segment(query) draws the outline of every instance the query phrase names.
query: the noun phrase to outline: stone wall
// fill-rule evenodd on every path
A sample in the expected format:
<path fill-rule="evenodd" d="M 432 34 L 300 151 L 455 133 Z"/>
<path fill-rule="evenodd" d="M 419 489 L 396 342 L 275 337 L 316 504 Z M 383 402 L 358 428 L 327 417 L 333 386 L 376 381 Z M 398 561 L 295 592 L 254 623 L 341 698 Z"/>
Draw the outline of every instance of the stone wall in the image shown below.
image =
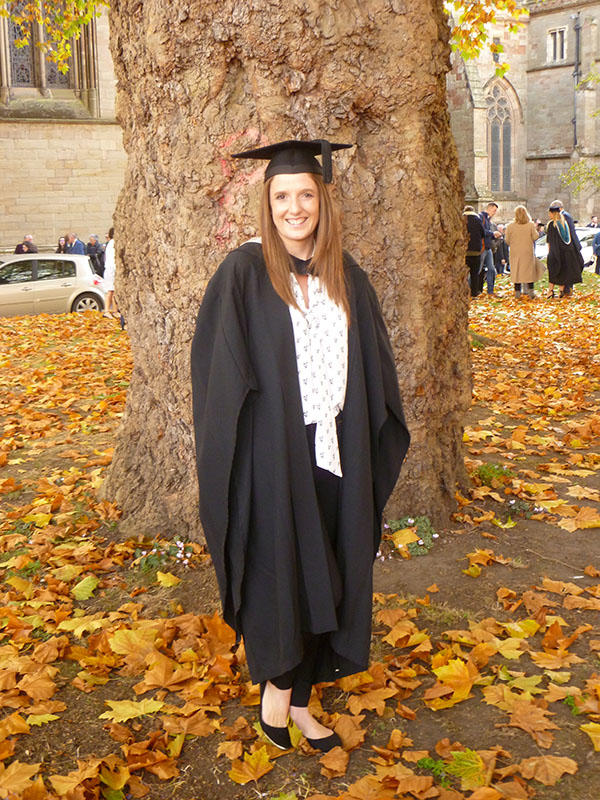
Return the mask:
<path fill-rule="evenodd" d="M 600 122 L 594 114 L 600 106 L 599 91 L 595 83 L 576 89 L 574 76 L 576 43 L 574 15 L 578 14 L 581 26 L 580 43 L 580 69 L 582 78 L 598 69 L 600 54 L 599 30 L 600 2 L 564 0 L 547 0 L 543 4 L 531 7 L 528 40 L 527 90 L 528 104 L 526 121 L 527 135 L 527 189 L 531 213 L 545 219 L 548 205 L 553 199 L 560 198 L 568 210 L 585 225 L 592 213 L 600 214 L 600 195 L 589 190 L 575 196 L 560 178 L 580 158 L 586 158 L 592 164 L 600 164 L 599 136 Z M 566 27 L 566 58 L 561 62 L 552 64 L 548 49 L 550 31 Z M 573 122 L 576 118 L 576 142 Z"/>
<path fill-rule="evenodd" d="M 98 52 L 98 117 L 83 119 L 38 119 L 11 117 L 0 118 L 0 162 L 3 166 L 0 225 L 0 251 L 12 251 L 25 234 L 31 233 L 41 249 L 56 247 L 57 238 L 68 231 L 74 231 L 86 242 L 90 233 L 97 233 L 102 241 L 112 222 L 112 217 L 118 194 L 123 182 L 125 159 L 120 126 L 115 122 L 115 76 L 108 45 L 108 22 L 105 15 L 96 21 Z M 43 98 L 44 103 L 52 102 L 52 98 Z"/>
<path fill-rule="evenodd" d="M 4 208 L 0 222 L 0 246 L 2 250 L 11 249 L 28 233 L 32 233 L 39 247 L 48 247 L 67 231 L 75 231 L 86 241 L 90 233 L 97 233 L 102 241 L 112 222 L 112 214 L 123 179 L 125 156 L 122 148 L 120 127 L 115 123 L 66 121 L 14 121 L 0 123 L 0 160 L 5 166 L 2 195 Z"/>

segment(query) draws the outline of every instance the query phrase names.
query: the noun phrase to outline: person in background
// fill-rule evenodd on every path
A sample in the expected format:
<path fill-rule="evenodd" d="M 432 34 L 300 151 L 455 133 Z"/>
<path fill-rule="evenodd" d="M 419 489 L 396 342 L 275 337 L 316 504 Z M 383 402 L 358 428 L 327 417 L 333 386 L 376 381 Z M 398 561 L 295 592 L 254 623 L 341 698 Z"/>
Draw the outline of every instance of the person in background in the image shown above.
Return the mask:
<path fill-rule="evenodd" d="M 559 285 L 561 298 L 570 295 L 573 284 L 581 282 L 584 263 L 581 253 L 581 245 L 576 237 L 572 217 L 570 221 L 559 200 L 551 202 L 549 209 L 549 221 L 547 231 L 548 250 L 547 263 L 549 278 L 549 289 L 548 298 L 553 298 L 555 285 Z"/>
<path fill-rule="evenodd" d="M 66 252 L 69 253 L 76 254 L 85 255 L 85 246 L 83 242 L 79 240 L 76 233 L 68 233 L 67 238 Z"/>
<path fill-rule="evenodd" d="M 600 227 L 600 225 L 598 221 L 598 217 L 596 215 L 592 215 L 591 217 L 591 221 L 588 223 L 586 227 L 595 228 L 596 228 Z"/>
<path fill-rule="evenodd" d="M 534 244 L 538 237 L 536 226 L 533 222 L 525 206 L 519 204 L 514 211 L 514 220 L 507 225 L 505 236 L 506 244 L 510 247 L 511 263 L 511 278 L 514 284 L 515 298 L 520 298 L 523 288 L 531 299 L 535 296 L 534 284 L 537 277 L 536 272 L 536 262 L 534 250 Z"/>
<path fill-rule="evenodd" d="M 14 254 L 33 253 L 37 253 L 38 249 L 33 240 L 33 235 L 29 234 L 24 236 L 23 241 L 15 247 Z"/>
<path fill-rule="evenodd" d="M 495 240 L 499 238 L 501 234 L 495 230 L 491 220 L 498 210 L 498 204 L 492 200 L 480 214 L 484 230 L 484 249 L 481 255 L 481 268 L 485 273 L 485 277 L 487 284 L 487 291 L 488 295 L 494 295 L 494 290 L 496 273 L 494 265 L 493 248 Z"/>
<path fill-rule="evenodd" d="M 103 276 L 104 274 L 104 248 L 96 234 L 90 234 L 89 240 L 86 246 L 86 254 L 90 257 L 94 270 L 98 275 Z"/>
<path fill-rule="evenodd" d="M 108 233 L 108 240 L 105 249 L 104 276 L 104 286 L 106 293 L 106 307 L 103 316 L 110 317 L 121 318 L 114 298 L 115 263 L 114 240 L 114 227 L 111 227 Z"/>
<path fill-rule="evenodd" d="M 465 205 L 463 212 L 463 219 L 465 223 L 468 239 L 466 258 L 466 265 L 469 271 L 469 283 L 471 295 L 473 298 L 481 293 L 483 286 L 483 272 L 481 268 L 481 257 L 484 247 L 484 233 L 483 224 L 479 215 L 475 212 L 474 207 L 470 205 Z"/>
<path fill-rule="evenodd" d="M 58 254 L 62 254 L 66 253 L 66 238 L 64 235 L 63 237 L 59 237 L 58 241 L 58 245 L 56 251 L 54 252 Z"/>
<path fill-rule="evenodd" d="M 593 250 L 594 270 L 595 274 L 600 275 L 600 232 L 595 235 L 593 242 Z"/>
<path fill-rule="evenodd" d="M 561 213 L 568 225 L 570 231 L 571 239 L 576 249 L 581 253 L 582 247 L 576 232 L 576 222 L 570 213 L 565 210 L 561 199 L 556 199 L 550 205 L 550 207 L 559 207 Z M 566 283 L 561 290 L 561 296 L 568 296 L 572 294 L 573 283 Z M 577 283 L 581 281 L 573 281 Z"/>
<path fill-rule="evenodd" d="M 494 258 L 494 266 L 497 274 L 502 276 L 506 272 L 510 271 L 509 262 L 509 249 L 505 239 L 505 230 L 506 226 L 503 224 L 497 224 L 497 231 L 500 233 L 500 237 L 496 239 L 496 246 L 493 252 Z"/>
<path fill-rule="evenodd" d="M 535 224 L 538 235 L 538 238 L 546 233 L 546 228 L 544 223 L 539 219 L 539 218 L 535 220 Z"/>

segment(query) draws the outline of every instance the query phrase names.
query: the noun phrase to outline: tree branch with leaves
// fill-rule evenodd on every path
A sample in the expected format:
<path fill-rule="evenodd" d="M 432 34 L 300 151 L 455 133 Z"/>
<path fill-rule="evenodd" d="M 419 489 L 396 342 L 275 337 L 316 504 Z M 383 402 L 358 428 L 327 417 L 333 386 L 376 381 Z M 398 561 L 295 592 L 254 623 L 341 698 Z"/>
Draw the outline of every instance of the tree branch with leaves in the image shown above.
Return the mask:
<path fill-rule="evenodd" d="M 21 27 L 22 35 L 15 43 L 17 47 L 30 45 L 32 24 L 42 25 L 45 32 L 44 40 L 35 44 L 45 51 L 48 59 L 56 62 L 61 71 L 68 70 L 68 60 L 71 55 L 71 39 L 79 37 L 82 27 L 99 14 L 99 9 L 110 6 L 109 0 L 34 0 L 28 3 L 21 0 L 0 0 L 0 14 Z M 518 0 L 447 0 L 445 6 L 451 21 L 451 46 L 465 59 L 476 58 L 487 45 L 492 53 L 502 53 L 503 45 L 489 42 L 488 25 L 503 21 L 511 33 L 516 32 L 527 11 Z M 505 64 L 499 64 L 499 72 L 503 73 L 509 67 Z"/>
<path fill-rule="evenodd" d="M 66 72 L 68 68 L 68 61 L 71 55 L 71 40 L 79 37 L 82 29 L 93 17 L 99 15 L 101 6 L 108 7 L 108 0 L 54 0 L 24 2 L 20 0 L 0 0 L 0 16 L 4 16 L 20 28 L 21 35 L 15 42 L 16 47 L 23 47 L 31 44 L 33 39 L 32 32 L 34 26 L 42 26 L 45 35 L 34 43 L 45 52 L 47 59 L 56 63 L 61 71 Z"/>

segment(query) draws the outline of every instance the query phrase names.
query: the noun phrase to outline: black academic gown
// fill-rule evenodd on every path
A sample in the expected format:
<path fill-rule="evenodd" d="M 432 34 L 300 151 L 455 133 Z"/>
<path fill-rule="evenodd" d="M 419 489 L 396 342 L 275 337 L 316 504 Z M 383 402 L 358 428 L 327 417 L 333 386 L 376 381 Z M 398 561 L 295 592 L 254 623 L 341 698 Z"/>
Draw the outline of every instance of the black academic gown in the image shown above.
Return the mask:
<path fill-rule="evenodd" d="M 278 676 L 298 665 L 303 656 L 303 633 L 326 634 L 326 645 L 315 681 L 331 680 L 367 668 L 371 633 L 372 564 L 380 542 L 382 511 L 397 479 L 410 439 L 404 420 L 393 356 L 377 299 L 365 272 L 348 256 L 344 256 L 351 313 L 348 337 L 348 378 L 340 434 L 342 472 L 335 553 L 323 526 L 316 496 L 302 410 L 296 362 L 293 328 L 288 308 L 274 290 L 267 273 L 260 244 L 250 241 L 231 253 L 220 266 L 208 285 L 198 317 L 192 348 L 192 382 L 201 521 L 217 575 L 225 619 L 244 639 L 250 673 L 255 683 Z"/>
<path fill-rule="evenodd" d="M 550 283 L 562 286 L 582 282 L 582 273 L 584 266 L 583 258 L 581 254 L 581 246 L 570 225 L 571 239 L 569 244 L 565 243 L 555 223 L 551 221 L 548 225 L 547 232 L 547 239 L 549 247 L 547 262 Z"/>

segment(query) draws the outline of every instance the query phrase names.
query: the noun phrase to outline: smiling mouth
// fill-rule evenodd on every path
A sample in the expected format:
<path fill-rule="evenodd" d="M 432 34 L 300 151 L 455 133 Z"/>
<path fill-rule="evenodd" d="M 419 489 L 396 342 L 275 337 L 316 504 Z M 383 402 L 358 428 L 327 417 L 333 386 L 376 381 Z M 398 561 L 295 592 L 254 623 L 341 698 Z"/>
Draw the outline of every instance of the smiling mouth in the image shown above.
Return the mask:
<path fill-rule="evenodd" d="M 304 219 L 296 220 L 286 219 L 286 223 L 293 226 L 298 226 L 303 224 L 307 221 L 305 217 Z"/>

